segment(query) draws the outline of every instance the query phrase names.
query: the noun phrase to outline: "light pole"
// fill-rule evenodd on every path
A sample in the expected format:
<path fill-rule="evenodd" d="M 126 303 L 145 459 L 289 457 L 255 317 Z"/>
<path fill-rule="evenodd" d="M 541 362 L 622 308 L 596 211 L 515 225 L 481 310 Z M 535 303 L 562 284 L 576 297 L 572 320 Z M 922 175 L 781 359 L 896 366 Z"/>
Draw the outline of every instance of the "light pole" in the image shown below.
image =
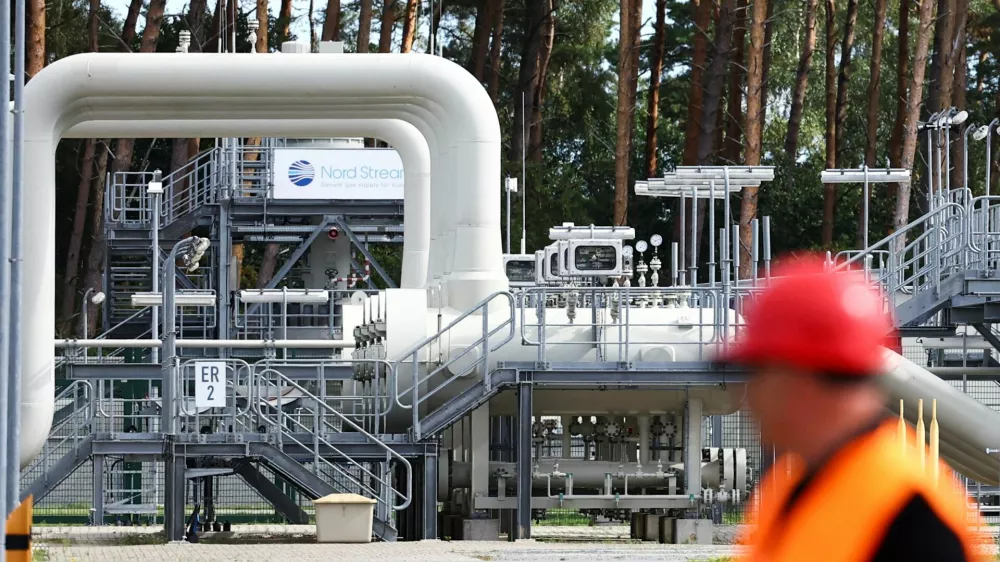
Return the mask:
<path fill-rule="evenodd" d="M 160 251 L 159 244 L 159 236 L 161 205 L 161 198 L 163 193 L 162 178 L 162 172 L 158 169 L 153 172 L 153 177 L 147 188 L 147 193 L 152 196 L 152 246 L 151 250 L 152 258 L 151 262 L 152 266 L 152 293 L 159 293 L 159 255 Z M 151 338 L 155 340 L 159 339 L 159 309 L 156 305 L 151 308 Z M 159 363 L 159 349 L 153 348 L 151 352 L 152 363 Z"/>
<path fill-rule="evenodd" d="M 824 170 L 821 175 L 822 184 L 847 183 L 863 183 L 863 223 L 862 250 L 867 249 L 869 244 L 869 183 L 910 183 L 911 174 L 909 170 L 888 168 L 874 169 L 866 165 L 858 169 L 832 169 Z"/>
<path fill-rule="evenodd" d="M 194 272 L 198 268 L 198 263 L 210 244 L 208 238 L 190 237 L 177 243 L 172 249 L 168 257 L 162 264 L 162 284 L 164 288 L 163 304 L 164 314 L 164 341 L 161 361 L 162 391 L 161 426 L 164 433 L 173 434 L 177 433 L 177 419 L 179 412 L 176 397 L 177 382 L 174 367 L 176 360 L 176 317 L 175 304 L 176 278 L 173 271 L 179 253 L 183 253 L 183 257 L 188 274 Z"/>
<path fill-rule="evenodd" d="M 506 246 L 508 254 L 512 253 L 511 244 L 511 193 L 516 193 L 518 189 L 517 177 L 507 177 L 505 180 L 506 204 Z M 524 253 L 524 245 L 522 240 L 522 253 Z"/>
<path fill-rule="evenodd" d="M 86 339 L 89 337 L 88 314 L 88 304 L 101 305 L 105 300 L 106 295 L 102 292 L 95 292 L 95 288 L 88 288 L 84 294 L 83 300 L 81 304 L 81 325 L 81 339 Z"/>

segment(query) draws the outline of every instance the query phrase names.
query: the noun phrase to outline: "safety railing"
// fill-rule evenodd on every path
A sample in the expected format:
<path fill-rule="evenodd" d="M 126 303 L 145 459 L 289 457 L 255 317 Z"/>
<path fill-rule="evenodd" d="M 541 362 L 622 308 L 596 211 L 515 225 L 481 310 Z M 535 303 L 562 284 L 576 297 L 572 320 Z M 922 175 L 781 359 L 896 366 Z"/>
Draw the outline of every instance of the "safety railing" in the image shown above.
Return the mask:
<path fill-rule="evenodd" d="M 397 407 L 412 409 L 412 431 L 415 438 L 420 440 L 420 405 L 454 381 L 478 369 L 485 376 L 490 366 L 490 354 L 512 340 L 515 332 L 515 298 L 510 292 L 499 292 L 491 295 L 455 319 L 437 333 L 415 345 L 402 354 L 393 364 L 394 394 Z M 480 336 L 457 353 L 451 351 L 450 345 L 452 341 L 465 341 L 477 332 Z M 399 388 L 399 381 L 404 368 L 412 373 L 409 387 Z M 400 397 L 410 395 L 410 404 L 401 403 Z M 421 374 L 421 363 L 427 361 L 426 373 Z M 491 323 L 491 307 L 493 311 L 492 316 L 495 322 Z M 484 376 L 488 385 L 490 378 Z"/>
<path fill-rule="evenodd" d="M 181 167 L 162 177 L 161 181 L 164 191 L 161 197 L 160 220 L 161 227 L 167 226 L 179 218 L 205 205 L 215 203 L 217 199 L 216 188 L 221 182 L 220 149 L 209 149 L 201 153 Z M 112 176 L 106 193 L 109 223 L 124 225 L 146 225 L 153 221 L 153 198 L 148 193 L 148 185 L 153 179 L 153 171 L 137 172 L 116 172 Z"/>
<path fill-rule="evenodd" d="M 895 308 L 897 295 L 901 293 L 916 294 L 928 289 L 939 290 L 942 281 L 954 272 L 967 267 L 970 244 L 968 216 L 965 206 L 955 203 L 944 203 L 935 209 L 865 249 L 836 264 L 837 268 L 866 268 L 866 264 L 881 256 L 886 255 L 887 266 L 872 279 L 881 286 L 891 307 Z"/>
<path fill-rule="evenodd" d="M 211 387 L 207 396 L 199 397 L 198 391 L 199 381 L 198 364 L 207 360 L 193 359 L 182 361 L 178 367 L 181 392 L 178 410 L 182 417 L 182 431 L 189 433 L 225 433 L 245 431 L 253 431 L 254 427 L 250 414 L 253 393 L 252 384 L 254 368 L 244 360 L 236 358 L 210 359 L 212 363 L 224 366 L 225 373 L 220 373 L 224 385 L 220 388 Z M 199 398 L 209 401 L 217 398 L 210 394 L 217 392 L 222 394 L 225 406 L 199 406 Z"/>
<path fill-rule="evenodd" d="M 75 380 L 55 396 L 55 406 L 57 414 L 65 408 L 70 410 L 60 418 L 57 418 L 39 454 L 21 472 L 21 479 L 24 485 L 44 476 L 53 465 L 73 450 L 91 434 L 92 430 L 91 426 L 94 414 L 94 396 L 92 384 L 84 380 Z"/>
<path fill-rule="evenodd" d="M 254 374 L 254 388 L 258 397 L 275 395 L 276 399 L 272 407 L 265 409 L 260 399 L 254 399 L 254 405 L 261 420 L 275 428 L 279 444 L 292 443 L 313 453 L 313 467 L 318 476 L 321 471 L 339 476 L 390 511 L 401 511 L 410 505 L 413 492 L 413 472 L 410 462 L 371 433 L 288 377 L 273 369 L 265 369 Z M 340 420 L 342 425 L 363 436 L 368 443 L 382 450 L 385 459 L 378 470 L 380 474 L 373 473 L 364 463 L 356 461 L 322 436 L 322 432 L 303 425 L 298 417 L 286 413 L 282 406 L 282 397 L 287 388 L 298 392 L 301 399 L 309 400 L 320 410 Z M 405 469 L 406 492 L 398 491 L 392 484 L 391 463 L 396 463 Z M 296 433 L 306 433 L 311 436 L 307 444 L 296 437 Z M 346 470 L 343 465 L 351 468 Z"/>
<path fill-rule="evenodd" d="M 553 356 L 564 362 L 616 362 L 624 368 L 639 369 L 654 356 L 663 361 L 704 361 L 711 358 L 719 345 L 723 345 L 736 334 L 745 304 L 760 290 L 755 287 L 606 287 L 600 288 L 544 287 L 526 289 L 518 307 L 521 341 L 537 349 L 536 362 L 551 365 Z M 561 301 L 560 308 L 545 307 L 554 300 Z M 653 354 L 642 353 L 645 349 L 658 350 Z"/>

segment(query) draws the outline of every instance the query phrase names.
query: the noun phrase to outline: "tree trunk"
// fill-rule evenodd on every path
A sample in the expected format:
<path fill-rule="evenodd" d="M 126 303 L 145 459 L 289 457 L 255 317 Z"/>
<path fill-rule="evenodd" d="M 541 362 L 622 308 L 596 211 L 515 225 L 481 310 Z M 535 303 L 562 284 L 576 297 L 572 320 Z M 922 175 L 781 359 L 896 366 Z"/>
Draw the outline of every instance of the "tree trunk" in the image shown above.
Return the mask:
<path fill-rule="evenodd" d="M 761 112 L 766 100 L 766 93 L 763 82 L 763 74 L 765 31 L 768 7 L 767 0 L 754 0 L 750 34 L 750 43 L 747 55 L 747 97 L 745 163 L 749 166 L 760 165 L 762 153 L 763 124 L 761 118 Z M 741 254 L 739 274 L 741 278 L 752 278 L 754 265 L 751 261 L 750 249 L 751 245 L 751 221 L 757 216 L 758 187 L 743 187 L 740 214 L 740 226 Z"/>
<path fill-rule="evenodd" d="M 328 0 L 325 14 L 325 18 L 321 34 L 321 41 L 340 41 L 340 30 L 341 4 L 340 0 Z"/>
<path fill-rule="evenodd" d="M 98 291 L 103 287 L 102 278 L 103 274 L 105 250 L 105 239 L 103 227 L 104 198 L 108 156 L 107 144 L 109 140 L 102 140 L 95 146 L 96 171 L 90 186 L 93 197 L 90 222 L 92 235 L 92 239 L 89 250 L 85 277 L 81 289 L 92 288 Z M 86 305 L 88 318 L 91 319 L 86 337 L 91 337 L 96 334 L 99 326 L 98 306 L 89 302 Z"/>
<path fill-rule="evenodd" d="M 934 7 L 933 2 L 925 0 L 920 3 L 918 33 L 906 106 L 902 149 L 900 166 L 905 169 L 912 169 L 915 157 L 918 133 L 917 126 L 927 63 L 929 44 L 932 31 Z M 906 183 L 898 186 L 896 205 L 893 220 L 894 230 L 898 230 L 908 223 L 911 185 Z M 906 236 L 902 235 L 897 240 L 896 252 L 900 251 L 905 245 Z"/>
<path fill-rule="evenodd" d="M 898 51 L 897 64 L 896 115 L 889 143 L 890 165 L 894 167 L 900 167 L 902 159 L 903 129 L 906 113 L 908 85 L 910 70 L 909 47 L 909 30 L 910 0 L 900 0 L 899 18 L 897 22 L 898 28 L 897 47 Z M 890 199 L 897 196 L 899 188 L 898 184 L 888 184 L 887 193 Z"/>
<path fill-rule="evenodd" d="M 700 165 L 710 164 L 713 151 L 714 137 L 714 131 L 717 121 L 725 75 L 729 60 L 731 45 L 733 20 L 735 7 L 735 0 L 723 0 L 715 33 L 712 62 L 706 73 L 706 84 L 703 108 L 700 120 L 700 131 L 695 164 Z"/>
<path fill-rule="evenodd" d="M 529 126 L 529 135 L 528 154 L 531 161 L 540 164 L 542 160 L 543 115 L 542 108 L 545 93 L 547 73 L 554 43 L 556 19 L 554 11 L 556 6 L 554 0 L 544 0 L 545 14 L 542 32 L 542 40 L 539 47 L 537 76 L 532 105 L 532 114 Z"/>
<path fill-rule="evenodd" d="M 952 41 L 956 17 L 954 0 L 938 0 L 937 13 L 934 35 L 934 52 L 931 65 L 927 106 L 928 113 L 934 113 L 946 108 L 950 105 L 951 97 L 951 86 L 953 82 L 953 70 L 949 68 L 949 63 L 952 59 Z"/>
<path fill-rule="evenodd" d="M 122 51 L 131 53 L 137 30 L 137 22 L 143 6 L 143 0 L 131 0 L 129 4 L 129 8 L 123 25 L 123 29 L 121 37 L 122 47 Z"/>
<path fill-rule="evenodd" d="M 837 70 L 835 62 L 836 34 L 836 7 L 835 0 L 825 0 L 826 12 L 826 126 L 825 130 L 826 152 L 826 168 L 834 168 L 836 164 L 836 92 Z M 821 243 L 823 247 L 830 247 L 833 239 L 833 226 L 836 197 L 836 184 L 824 184 L 824 193 L 823 216 L 821 232 Z"/>
<path fill-rule="evenodd" d="M 262 263 L 258 275 L 256 288 L 260 289 L 265 287 L 270 283 L 274 276 L 279 248 L 278 243 L 268 243 L 262 257 Z"/>
<path fill-rule="evenodd" d="M 883 44 L 887 6 L 887 0 L 875 0 L 875 17 L 872 40 L 872 51 L 870 63 L 870 77 L 867 92 L 866 133 L 866 143 L 864 164 L 869 167 L 876 167 L 876 154 L 878 135 L 880 84 Z M 864 231 L 867 220 L 864 202 L 862 202 L 859 214 L 857 238 L 857 246 L 861 248 L 864 241 Z"/>
<path fill-rule="evenodd" d="M 489 47 L 491 26 L 494 20 L 494 15 L 491 10 L 494 4 L 492 0 L 480 0 L 477 8 L 470 60 L 468 67 L 471 73 L 482 83 L 485 78 L 486 66 Z"/>
<path fill-rule="evenodd" d="M 419 4 L 419 0 L 407 0 L 404 17 L 401 44 L 401 52 L 406 53 L 411 52 L 417 23 Z"/>
<path fill-rule="evenodd" d="M 685 131 L 685 144 L 682 159 L 683 165 L 693 165 L 698 161 L 699 140 L 701 132 L 704 98 L 703 76 L 708 56 L 708 38 L 707 34 L 711 19 L 713 2 L 709 0 L 691 0 L 696 2 L 695 27 L 690 77 L 691 87 L 688 99 L 688 110 Z"/>
<path fill-rule="evenodd" d="M 372 0 L 360 0 L 359 27 L 357 53 L 368 53 L 370 50 L 370 36 L 372 21 Z"/>
<path fill-rule="evenodd" d="M 76 308 L 76 297 L 79 283 L 80 263 L 80 255 L 87 217 L 87 207 L 89 202 L 95 150 L 95 139 L 86 139 L 80 166 L 80 177 L 68 251 L 64 279 L 61 318 L 66 321 L 73 316 Z M 88 51 L 99 52 L 99 22 L 100 0 L 90 0 L 88 18 Z M 66 325 L 64 331 L 70 326 Z"/>
<path fill-rule="evenodd" d="M 502 47 L 502 41 L 504 18 L 504 0 L 489 0 L 496 4 L 492 10 L 494 19 L 493 22 L 493 31 L 491 36 L 490 59 L 490 67 L 488 83 L 487 87 L 488 93 L 495 106 L 498 104 Z"/>
<path fill-rule="evenodd" d="M 310 48 L 310 52 L 318 52 L 319 40 L 317 33 L 316 34 L 315 8 L 314 0 L 309 0 L 308 16 L 309 20 Z"/>
<path fill-rule="evenodd" d="M 206 52 L 216 53 L 220 52 L 220 40 L 222 32 L 221 28 L 222 24 L 222 20 L 221 16 L 225 8 L 224 0 L 216 0 L 215 9 L 212 16 L 210 37 L 206 44 Z"/>
<path fill-rule="evenodd" d="M 86 213 L 90 195 L 90 187 L 92 179 L 95 144 L 94 139 L 86 139 L 80 169 L 80 181 L 78 187 L 77 200 L 74 212 L 73 227 L 69 244 L 64 279 L 61 319 L 65 322 L 73 316 L 76 309 L 76 298 L 78 289 L 80 268 L 80 253 L 87 217 Z M 64 328 L 68 328 L 68 323 Z"/>
<path fill-rule="evenodd" d="M 24 0 L 27 2 L 26 9 L 26 37 L 25 72 L 29 79 L 42 70 L 46 62 L 46 0 Z"/>
<path fill-rule="evenodd" d="M 391 52 L 392 36 L 395 23 L 395 0 L 384 0 L 380 24 L 379 53 L 387 53 Z"/>
<path fill-rule="evenodd" d="M 280 5 L 279 14 L 276 23 L 278 30 L 278 41 L 287 41 L 291 34 L 290 28 L 292 19 L 292 0 L 281 0 Z"/>
<path fill-rule="evenodd" d="M 887 5 L 887 0 L 875 0 L 875 18 L 873 30 L 872 49 L 870 64 L 870 78 L 867 90 L 867 97 L 868 101 L 866 118 L 867 126 L 865 160 L 865 164 L 870 167 L 876 167 L 876 152 L 878 137 L 878 127 L 881 67 Z"/>
<path fill-rule="evenodd" d="M 438 31 L 445 12 L 445 0 L 434 1 L 431 7 L 431 13 L 430 32 L 433 38 L 433 46 L 430 40 L 428 42 L 428 54 L 434 54 L 440 51 L 441 46 L 438 41 Z"/>
<path fill-rule="evenodd" d="M 647 178 L 657 177 L 657 136 L 659 112 L 660 89 L 665 53 L 666 13 L 666 0 L 656 0 L 656 19 L 650 70 L 651 74 L 648 98 L 647 113 L 646 142 L 645 173 Z"/>
<path fill-rule="evenodd" d="M 726 114 L 725 139 L 722 144 L 721 154 L 726 163 L 739 163 L 743 144 L 742 138 L 744 125 L 743 110 L 743 98 L 744 78 L 746 73 L 745 52 L 745 38 L 749 17 L 747 10 L 747 0 L 737 0 L 736 19 L 734 26 L 733 51 L 732 62 L 729 67 L 729 75 L 728 98 Z"/>
<path fill-rule="evenodd" d="M 641 0 L 620 0 L 620 28 L 619 49 L 616 121 L 615 167 L 615 186 L 613 210 L 613 225 L 625 225 L 627 221 L 631 139 L 634 126 L 633 120 L 634 114 L 635 83 L 632 77 L 637 71 L 634 67 L 633 50 L 638 48 L 639 29 L 634 28 L 634 10 L 641 9 Z M 632 5 L 638 2 L 638 8 Z"/>
<path fill-rule="evenodd" d="M 968 0 L 958 0 L 956 8 L 959 19 L 955 27 L 955 37 L 954 44 L 958 48 L 952 50 L 955 59 L 949 64 L 954 68 L 952 103 L 958 110 L 965 110 L 967 105 L 966 97 L 968 85 L 967 66 L 967 26 Z M 962 157 L 962 141 L 960 137 L 951 146 L 951 157 L 952 167 L 951 185 L 953 189 L 959 187 L 971 187 L 964 173 Z"/>
<path fill-rule="evenodd" d="M 772 59 L 772 41 L 774 26 L 774 11 L 776 2 L 770 1 L 767 6 L 762 67 L 762 86 L 764 103 L 762 103 L 760 114 L 761 127 L 766 129 L 766 123 L 767 105 L 766 100 L 769 89 L 769 75 Z"/>
<path fill-rule="evenodd" d="M 792 101 L 784 147 L 787 157 L 791 160 L 797 157 L 799 137 L 810 68 L 811 59 L 815 50 L 817 34 L 816 23 L 816 15 L 818 0 L 808 0 L 806 7 L 806 33 L 796 72 L 796 77 L 793 90 Z"/>
<path fill-rule="evenodd" d="M 542 48 L 542 28 L 548 8 L 548 0 L 533 0 L 528 6 L 528 11 L 524 20 L 524 41 L 519 65 L 518 86 L 515 91 L 513 132 L 509 160 L 518 163 L 526 153 L 530 123 L 524 123 L 530 114 L 533 102 L 538 83 L 539 56 Z"/>
<path fill-rule="evenodd" d="M 257 33 L 256 41 L 254 47 L 257 53 L 268 53 L 269 19 L 268 15 L 269 11 L 268 0 L 256 0 L 256 9 L 259 26 Z M 279 20 L 278 25 L 282 24 Z M 283 0 L 283 3 L 288 0 Z"/>
<path fill-rule="evenodd" d="M 838 82 L 837 87 L 835 133 L 836 143 L 836 164 L 838 168 L 844 167 L 843 160 L 844 147 L 843 143 L 848 106 L 848 86 L 850 78 L 853 49 L 855 38 L 855 29 L 858 11 L 858 0 L 848 0 L 845 26 L 842 47 Z"/>

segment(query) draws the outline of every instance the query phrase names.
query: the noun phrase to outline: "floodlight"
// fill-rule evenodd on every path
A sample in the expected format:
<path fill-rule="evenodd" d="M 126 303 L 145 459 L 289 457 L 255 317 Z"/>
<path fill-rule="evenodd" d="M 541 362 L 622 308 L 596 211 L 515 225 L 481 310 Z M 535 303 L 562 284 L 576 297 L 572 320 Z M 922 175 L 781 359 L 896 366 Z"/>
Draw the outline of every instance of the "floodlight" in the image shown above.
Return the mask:
<path fill-rule="evenodd" d="M 973 140 L 980 141 L 986 138 L 988 134 L 990 129 L 989 125 L 983 125 L 976 129 L 972 136 Z"/>
<path fill-rule="evenodd" d="M 182 290 L 175 293 L 175 306 L 215 306 L 216 302 L 216 296 L 214 292 L 198 291 L 186 291 Z M 145 292 L 140 293 L 136 293 L 131 296 L 131 304 L 134 306 L 141 306 L 145 307 L 154 306 L 162 306 L 163 301 L 163 297 L 161 293 Z"/>
<path fill-rule="evenodd" d="M 549 228 L 549 236 L 552 241 L 575 239 L 629 240 L 635 238 L 635 233 L 634 228 L 626 226 L 597 226 L 593 225 L 583 226 L 579 226 L 572 223 L 565 223 L 561 226 Z"/>
<path fill-rule="evenodd" d="M 647 242 L 643 240 L 641 240 L 636 243 L 635 248 L 638 252 L 643 253 L 647 251 L 648 247 Z"/>
<path fill-rule="evenodd" d="M 869 183 L 909 183 L 911 180 L 911 174 L 909 170 L 904 169 L 882 168 L 869 168 L 866 175 L 864 167 L 860 169 L 832 169 L 824 170 L 821 174 L 821 180 L 823 184 L 840 183 L 863 183 L 867 181 Z"/>
<path fill-rule="evenodd" d="M 193 237 L 192 245 L 183 258 L 187 267 L 186 271 L 191 274 L 198 269 L 199 262 L 210 245 L 210 240 L 206 238 Z"/>
<path fill-rule="evenodd" d="M 957 112 L 948 119 L 948 124 L 953 125 L 960 125 L 966 121 L 968 117 L 968 112 L 963 110 Z"/>
<path fill-rule="evenodd" d="M 101 292 L 96 292 L 90 299 L 91 303 L 95 305 L 100 305 L 105 301 L 106 297 L 105 293 Z"/>
<path fill-rule="evenodd" d="M 298 289 L 258 289 L 254 290 L 243 290 L 239 292 L 239 298 L 242 303 L 276 303 L 323 304 L 329 302 L 329 293 L 324 290 Z"/>
<path fill-rule="evenodd" d="M 659 247 L 662 243 L 662 237 L 658 234 L 653 234 L 650 239 L 650 243 L 654 248 Z"/>

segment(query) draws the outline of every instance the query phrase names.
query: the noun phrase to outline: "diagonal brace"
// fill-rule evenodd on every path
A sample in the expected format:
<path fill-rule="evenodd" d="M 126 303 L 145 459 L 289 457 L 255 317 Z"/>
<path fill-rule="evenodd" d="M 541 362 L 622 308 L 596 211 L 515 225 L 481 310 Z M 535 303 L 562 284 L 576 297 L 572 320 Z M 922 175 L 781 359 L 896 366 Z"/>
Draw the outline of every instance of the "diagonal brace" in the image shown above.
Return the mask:
<path fill-rule="evenodd" d="M 1000 351 L 1000 339 L 991 331 L 990 327 L 982 323 L 976 323 L 971 325 L 982 335 L 982 337 L 994 347 L 998 351 Z"/>
<path fill-rule="evenodd" d="M 348 226 L 342 217 L 334 217 L 333 222 L 347 235 L 350 240 L 362 253 L 374 269 L 378 272 L 389 288 L 397 288 L 397 286 L 378 261 L 374 258 L 365 245 Z"/>
<path fill-rule="evenodd" d="M 288 259 L 265 286 L 264 289 L 273 289 L 288 274 L 305 252 L 309 249 L 311 245 L 318 237 L 330 224 L 330 219 L 325 217 L 310 234 L 308 237 L 299 244 Z M 255 303 L 247 310 L 247 315 L 251 315 L 257 312 L 262 304 Z"/>

